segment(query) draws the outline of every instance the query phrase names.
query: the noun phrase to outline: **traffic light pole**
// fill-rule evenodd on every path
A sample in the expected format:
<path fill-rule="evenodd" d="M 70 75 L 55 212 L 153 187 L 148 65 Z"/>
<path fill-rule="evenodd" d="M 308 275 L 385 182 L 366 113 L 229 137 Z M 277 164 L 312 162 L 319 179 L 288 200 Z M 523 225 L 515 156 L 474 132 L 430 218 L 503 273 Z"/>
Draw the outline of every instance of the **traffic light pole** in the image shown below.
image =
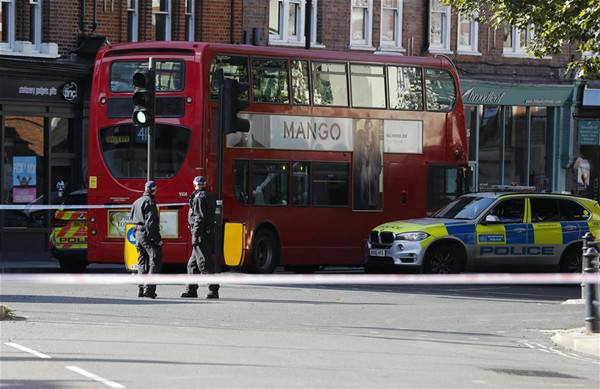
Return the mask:
<path fill-rule="evenodd" d="M 154 162 L 155 141 L 154 130 L 154 125 L 149 125 L 147 128 L 147 181 L 151 181 L 154 180 L 154 165 L 153 160 Z M 154 71 L 155 67 L 155 58 L 151 57 L 149 59 L 149 69 Z M 153 101 L 153 106 L 155 105 Z"/>
<path fill-rule="evenodd" d="M 220 67 L 216 72 L 216 77 L 218 81 L 219 94 L 218 95 L 218 121 L 217 125 L 218 129 L 217 160 L 217 170 L 216 207 L 216 211 L 215 213 L 217 225 L 217 229 L 215 246 L 215 273 L 221 273 L 221 261 L 223 237 L 222 187 L 223 144 L 224 132 L 223 125 L 224 121 L 223 116 L 224 111 L 223 107 L 224 101 L 224 75 L 223 71 Z"/>

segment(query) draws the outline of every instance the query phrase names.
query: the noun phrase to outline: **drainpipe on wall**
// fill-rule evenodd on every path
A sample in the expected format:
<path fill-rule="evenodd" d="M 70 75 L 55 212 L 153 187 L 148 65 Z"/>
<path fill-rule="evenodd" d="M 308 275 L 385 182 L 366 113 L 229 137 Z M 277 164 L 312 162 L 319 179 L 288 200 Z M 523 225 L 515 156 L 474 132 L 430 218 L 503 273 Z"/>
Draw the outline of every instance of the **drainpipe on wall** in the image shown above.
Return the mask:
<path fill-rule="evenodd" d="M 230 43 L 233 44 L 234 42 L 234 6 L 235 0 L 230 0 Z"/>
<path fill-rule="evenodd" d="M 87 0 L 81 0 L 80 3 L 81 4 L 80 9 L 80 14 L 79 29 L 80 27 L 79 40 L 80 42 L 84 39 L 85 35 L 85 1 Z"/>
<path fill-rule="evenodd" d="M 423 55 L 428 51 L 430 43 L 429 37 L 430 21 L 430 15 L 429 17 L 430 9 L 430 0 L 426 0 L 425 2 L 424 13 L 424 21 L 423 42 L 421 50 L 421 55 Z"/>

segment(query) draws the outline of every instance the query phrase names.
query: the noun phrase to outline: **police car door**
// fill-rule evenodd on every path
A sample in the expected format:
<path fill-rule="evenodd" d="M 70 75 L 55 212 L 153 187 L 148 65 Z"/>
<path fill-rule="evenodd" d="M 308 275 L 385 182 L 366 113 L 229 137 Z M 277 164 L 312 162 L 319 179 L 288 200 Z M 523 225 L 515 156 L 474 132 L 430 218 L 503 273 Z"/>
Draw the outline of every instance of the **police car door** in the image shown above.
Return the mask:
<path fill-rule="evenodd" d="M 477 243 L 476 251 L 474 256 L 476 264 L 488 265 L 505 264 L 522 264 L 524 259 L 523 254 L 526 250 L 529 227 L 525 222 L 525 209 L 526 202 L 524 197 L 513 197 L 501 201 L 485 214 L 476 226 L 477 238 L 476 245 Z"/>
<path fill-rule="evenodd" d="M 587 216 L 586 210 L 582 206 L 571 200 L 549 197 L 533 197 L 530 199 L 531 221 L 534 233 L 533 236 L 533 241 L 528 250 L 528 263 L 535 265 L 553 265 L 558 264 L 563 251 L 572 242 L 581 238 L 582 235 L 589 230 L 585 222 L 580 224 L 580 220 L 586 220 Z"/>

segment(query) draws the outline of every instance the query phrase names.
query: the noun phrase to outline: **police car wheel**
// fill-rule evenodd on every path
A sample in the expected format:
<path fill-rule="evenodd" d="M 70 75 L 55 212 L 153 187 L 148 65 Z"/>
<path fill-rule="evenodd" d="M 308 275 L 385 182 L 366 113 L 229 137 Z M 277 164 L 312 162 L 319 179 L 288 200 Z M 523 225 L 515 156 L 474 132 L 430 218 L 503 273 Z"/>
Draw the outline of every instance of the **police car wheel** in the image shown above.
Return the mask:
<path fill-rule="evenodd" d="M 257 273 L 268 274 L 273 273 L 274 269 L 278 266 L 279 261 L 278 256 L 278 252 L 275 235 L 269 229 L 261 229 L 256 234 L 253 240 L 253 251 L 252 249 L 253 267 Z"/>
<path fill-rule="evenodd" d="M 429 274 L 444 274 L 459 273 L 462 269 L 461 262 L 456 248 L 448 245 L 441 245 L 432 248 L 428 253 L 424 265 L 423 272 Z"/>
<path fill-rule="evenodd" d="M 560 263 L 560 271 L 566 273 L 580 273 L 582 270 L 582 247 L 578 246 L 571 247 L 564 253 Z"/>

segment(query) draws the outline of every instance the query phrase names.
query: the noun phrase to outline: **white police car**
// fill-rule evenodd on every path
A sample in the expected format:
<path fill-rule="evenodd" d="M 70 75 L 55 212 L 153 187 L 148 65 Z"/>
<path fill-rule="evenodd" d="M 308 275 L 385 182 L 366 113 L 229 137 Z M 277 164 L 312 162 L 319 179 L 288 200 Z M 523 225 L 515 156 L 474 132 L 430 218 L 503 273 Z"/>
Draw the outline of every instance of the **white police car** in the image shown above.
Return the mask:
<path fill-rule="evenodd" d="M 544 193 L 483 192 L 463 195 L 446 206 L 431 217 L 426 218 L 389 222 L 376 227 L 372 230 L 368 239 L 365 272 L 375 272 L 389 268 L 402 268 L 431 273 L 456 273 L 477 265 L 489 266 L 512 265 L 553 265 L 563 272 L 581 272 L 582 236 L 589 231 L 597 238 L 600 234 L 600 205 L 594 200 L 568 195 Z"/>

